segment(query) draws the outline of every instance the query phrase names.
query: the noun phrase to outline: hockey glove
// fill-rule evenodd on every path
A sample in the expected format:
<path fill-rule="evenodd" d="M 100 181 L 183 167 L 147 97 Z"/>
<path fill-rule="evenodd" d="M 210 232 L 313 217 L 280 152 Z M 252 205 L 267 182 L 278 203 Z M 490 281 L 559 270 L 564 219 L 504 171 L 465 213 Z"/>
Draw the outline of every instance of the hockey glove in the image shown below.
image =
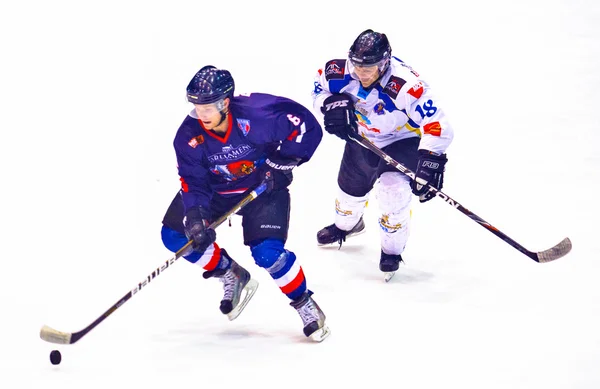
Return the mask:
<path fill-rule="evenodd" d="M 203 253 L 216 239 L 216 233 L 213 229 L 209 228 L 209 212 L 204 207 L 199 206 L 188 209 L 184 219 L 184 230 L 188 239 L 194 241 L 193 246 L 194 252 Z"/>
<path fill-rule="evenodd" d="M 351 141 L 351 137 L 358 137 L 358 130 L 356 114 L 354 112 L 354 104 L 351 98 L 345 94 L 333 94 L 325 99 L 321 110 L 324 115 L 324 124 L 325 130 L 329 133 L 337 136 L 346 141 Z"/>
<path fill-rule="evenodd" d="M 419 158 L 415 174 L 415 179 L 411 183 L 411 188 L 414 194 L 419 197 L 419 201 L 423 203 L 430 200 L 435 196 L 435 192 L 430 190 L 428 186 L 429 184 L 439 190 L 441 190 L 443 186 L 443 177 L 447 160 L 446 154 L 439 155 L 429 151 L 421 149 L 419 152 Z"/>
<path fill-rule="evenodd" d="M 266 158 L 265 162 L 262 167 L 262 174 L 267 185 L 267 192 L 269 192 L 286 188 L 293 181 L 292 169 L 297 166 L 299 160 L 294 158 L 284 157 L 278 152 L 276 152 Z"/>

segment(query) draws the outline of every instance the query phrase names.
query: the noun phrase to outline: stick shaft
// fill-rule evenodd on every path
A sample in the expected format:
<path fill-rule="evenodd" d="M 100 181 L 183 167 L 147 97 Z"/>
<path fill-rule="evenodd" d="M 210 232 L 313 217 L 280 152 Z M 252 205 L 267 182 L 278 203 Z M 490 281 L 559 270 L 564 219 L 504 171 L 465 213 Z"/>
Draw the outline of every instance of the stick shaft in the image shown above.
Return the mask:
<path fill-rule="evenodd" d="M 72 333 L 61 332 L 44 325 L 40 331 L 40 338 L 51 343 L 66 344 L 71 344 L 76 342 L 102 322 L 147 285 L 155 278 L 167 269 L 177 261 L 194 241 L 190 240 L 170 258 L 157 268 L 143 280 L 136 285 L 136 287 L 131 290 L 89 325 L 80 331 Z M 264 192 L 268 186 L 263 182 L 230 210 L 212 223 L 209 228 L 215 229 L 232 215 L 237 212 Z"/>
<path fill-rule="evenodd" d="M 532 252 L 480 217 L 440 190 L 428 184 L 429 189 L 445 202 L 465 215 L 525 255 L 537 262 L 548 262 L 566 255 L 571 250 L 571 244 L 570 239 L 566 238 L 558 244 L 550 249 L 540 252 Z M 415 173 L 397 161 L 364 137 L 351 139 L 378 155 L 388 163 L 409 177 L 413 180 L 415 179 Z"/>

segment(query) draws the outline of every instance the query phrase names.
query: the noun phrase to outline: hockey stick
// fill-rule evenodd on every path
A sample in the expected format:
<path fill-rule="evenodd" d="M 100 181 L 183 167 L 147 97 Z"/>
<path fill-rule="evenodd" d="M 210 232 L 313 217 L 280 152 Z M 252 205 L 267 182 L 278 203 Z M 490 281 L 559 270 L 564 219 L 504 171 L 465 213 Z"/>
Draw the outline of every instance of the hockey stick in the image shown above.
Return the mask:
<path fill-rule="evenodd" d="M 170 258 L 139 283 L 117 302 L 93 322 L 80 331 L 70 333 L 58 331 L 48 326 L 44 325 L 40 331 L 40 337 L 45 341 L 58 344 L 72 344 L 78 341 L 113 313 L 133 296 L 139 292 L 156 277 L 176 262 L 190 246 L 194 242 L 190 240 Z M 210 228 L 214 229 L 224 222 L 230 216 L 238 211 L 256 198 L 266 190 L 267 185 L 264 181 L 229 211 L 211 224 Z"/>
<path fill-rule="evenodd" d="M 572 244 L 569 238 L 565 238 L 560 242 L 551 248 L 540 252 L 533 252 L 527 249 L 487 222 L 466 208 L 446 194 L 431 185 L 428 185 L 429 189 L 448 204 L 455 208 L 519 251 L 535 261 L 539 263 L 543 263 L 552 261 L 562 257 L 571 251 Z M 358 138 L 352 137 L 353 140 L 376 154 L 390 164 L 413 180 L 415 179 L 415 173 L 391 157 L 364 137 Z"/>

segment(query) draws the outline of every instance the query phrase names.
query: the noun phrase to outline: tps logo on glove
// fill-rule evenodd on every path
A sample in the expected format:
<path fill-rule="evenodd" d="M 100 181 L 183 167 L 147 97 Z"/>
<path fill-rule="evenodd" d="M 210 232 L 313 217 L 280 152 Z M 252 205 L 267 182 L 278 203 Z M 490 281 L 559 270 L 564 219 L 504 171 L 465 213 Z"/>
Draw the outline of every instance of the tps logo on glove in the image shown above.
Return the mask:
<path fill-rule="evenodd" d="M 329 111 L 336 108 L 341 107 L 347 107 L 349 102 L 349 100 L 339 100 L 325 105 L 326 109 L 326 111 Z"/>

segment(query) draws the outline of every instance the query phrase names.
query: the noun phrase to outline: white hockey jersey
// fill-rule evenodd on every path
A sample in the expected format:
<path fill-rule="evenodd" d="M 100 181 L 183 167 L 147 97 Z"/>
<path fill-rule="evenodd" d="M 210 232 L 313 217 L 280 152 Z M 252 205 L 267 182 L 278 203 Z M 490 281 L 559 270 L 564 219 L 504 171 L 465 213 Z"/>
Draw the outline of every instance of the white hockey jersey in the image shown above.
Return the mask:
<path fill-rule="evenodd" d="M 421 137 L 419 148 L 441 154 L 445 153 L 453 138 L 453 130 L 442 110 L 438 105 L 427 83 L 409 66 L 396 57 L 392 57 L 388 68 L 379 81 L 367 89 L 362 87 L 351 62 L 345 59 L 335 59 L 327 62 L 324 68 L 319 70 L 314 83 L 313 97 L 315 110 L 320 112 L 325 99 L 335 93 L 345 93 L 352 97 L 355 104 L 355 113 L 357 117 L 359 132 L 380 148 L 384 147 L 398 140 L 413 137 Z"/>

